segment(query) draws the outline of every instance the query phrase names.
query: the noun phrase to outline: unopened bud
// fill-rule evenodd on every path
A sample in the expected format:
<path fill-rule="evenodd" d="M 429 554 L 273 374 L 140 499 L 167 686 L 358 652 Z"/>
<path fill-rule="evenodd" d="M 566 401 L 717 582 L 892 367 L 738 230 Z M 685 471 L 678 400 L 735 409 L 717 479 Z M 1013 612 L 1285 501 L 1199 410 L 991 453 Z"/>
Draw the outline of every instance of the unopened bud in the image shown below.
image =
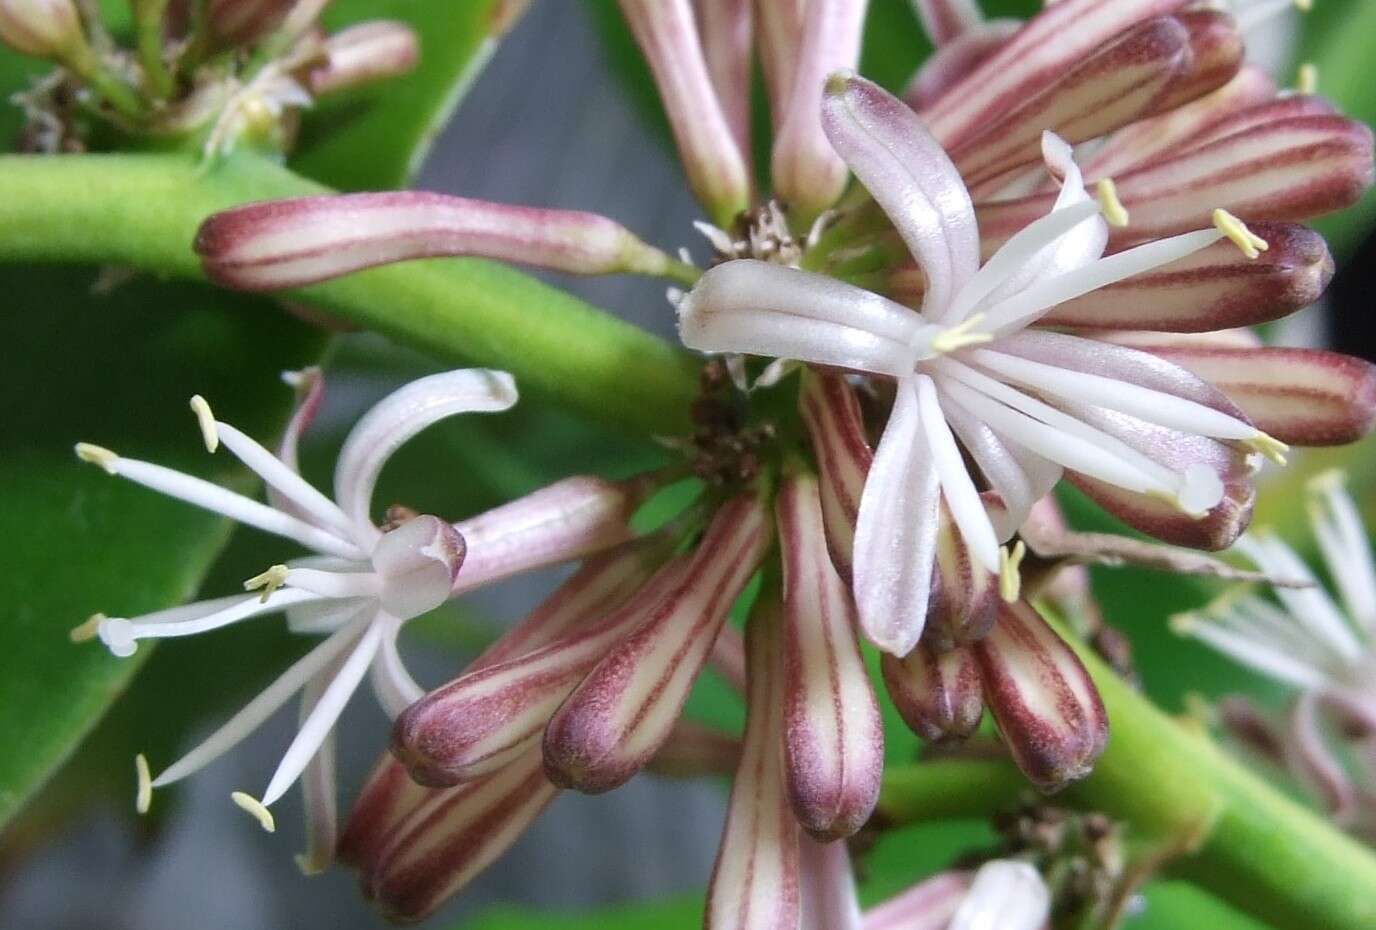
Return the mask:
<path fill-rule="evenodd" d="M 924 642 L 903 658 L 883 654 L 881 667 L 887 690 L 897 710 L 912 731 L 924 739 L 933 742 L 961 740 L 972 734 L 982 718 L 984 705 L 978 668 L 972 652 L 967 649 L 938 652 Z"/>
<path fill-rule="evenodd" d="M 263 37 L 282 23 L 288 13 L 295 4 L 297 0 L 209 0 L 205 12 L 209 29 L 219 44 L 224 47 L 247 45 Z"/>
<path fill-rule="evenodd" d="M 316 96 L 366 84 L 407 73 L 415 67 L 419 59 L 419 40 L 414 30 L 404 23 L 393 21 L 372 21 L 359 24 L 332 35 L 326 40 L 323 51 L 324 61 L 309 70 L 305 79 L 309 91 Z"/>
<path fill-rule="evenodd" d="M 72 0 L 0 0 L 0 39 L 20 53 L 42 58 L 62 59 L 84 50 L 86 45 L 79 15 Z"/>
<path fill-rule="evenodd" d="M 973 643 L 986 635 L 994 622 L 1000 597 L 1000 577 L 990 572 L 971 550 L 951 516 L 948 508 L 943 504 L 941 510 L 932 590 L 924 636 L 931 645 L 940 650 L 948 650 Z"/>

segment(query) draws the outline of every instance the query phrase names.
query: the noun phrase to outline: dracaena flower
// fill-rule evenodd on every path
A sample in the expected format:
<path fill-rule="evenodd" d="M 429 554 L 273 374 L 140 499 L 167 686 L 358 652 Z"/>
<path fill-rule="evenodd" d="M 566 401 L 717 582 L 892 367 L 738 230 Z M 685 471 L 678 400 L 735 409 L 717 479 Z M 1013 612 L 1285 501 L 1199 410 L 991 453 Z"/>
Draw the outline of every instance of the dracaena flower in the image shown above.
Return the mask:
<path fill-rule="evenodd" d="M 405 670 L 397 650 L 397 635 L 403 623 L 442 604 L 451 596 L 518 571 L 573 558 L 617 544 L 630 534 L 625 522 L 640 496 L 633 486 L 618 486 L 592 479 L 570 479 L 456 525 L 431 515 L 400 514 L 381 527 L 373 521 L 373 491 L 380 472 L 397 448 L 427 426 L 455 414 L 504 411 L 517 401 L 515 384 L 507 373 L 482 370 L 460 370 L 426 377 L 397 390 L 365 414 L 346 439 L 337 462 L 333 500 L 309 485 L 297 472 L 297 443 L 321 400 L 321 379 L 313 369 L 291 378 L 301 387 L 301 401 L 276 455 L 214 415 L 203 398 L 191 400 L 208 451 L 225 446 L 269 486 L 267 505 L 193 476 L 87 444 L 77 445 L 77 455 L 115 475 L 304 546 L 315 555 L 280 562 L 244 584 L 249 593 L 190 604 L 134 618 L 95 617 L 74 631 L 74 639 L 99 638 L 116 656 L 132 656 L 141 640 L 196 635 L 267 614 L 285 612 L 293 632 L 329 635 L 203 743 L 151 781 L 141 761 L 140 808 L 146 808 L 150 790 L 182 779 L 229 750 L 297 692 L 302 692 L 303 714 L 299 730 L 259 799 L 237 792 L 234 799 L 272 829 L 269 807 L 305 772 L 310 813 L 316 819 L 310 832 L 333 821 L 333 811 L 324 809 L 333 793 L 329 736 L 346 702 L 367 675 L 383 708 L 393 717 L 424 693 Z M 331 840 L 314 844 L 308 863 L 332 853 Z"/>
<path fill-rule="evenodd" d="M 832 141 L 893 222 L 923 269 L 926 285 L 920 312 L 843 282 L 799 269 L 746 260 L 725 262 L 709 271 L 679 305 L 681 336 L 693 348 L 786 357 L 893 378 L 895 401 L 858 506 L 854 544 L 854 579 L 862 622 L 871 640 L 898 656 L 914 647 L 926 621 L 943 506 L 968 553 L 984 572 L 997 577 L 1009 554 L 999 548 L 1063 471 L 1130 521 L 1161 535 L 1191 536 L 1190 523 L 1203 522 L 1202 542 L 1227 543 L 1241 526 L 1250 503 L 1248 454 L 1256 450 L 1278 457 L 1284 446 L 1256 428 L 1226 396 L 1189 372 L 1147 354 L 1073 336 L 1029 330 L 1048 310 L 1079 295 L 1205 249 L 1230 233 L 1251 249 L 1256 241 L 1230 218 L 1220 214 L 1220 225 L 1102 257 L 1108 231 L 1098 203 L 1086 193 L 1068 147 L 1050 134 L 1043 139 L 1046 160 L 1063 185 L 1052 211 L 1023 230 L 980 267 L 978 230 L 967 190 L 948 158 L 911 111 L 876 86 L 851 75 L 830 82 L 822 119 Z M 994 493 L 987 504 L 963 460 L 963 445 Z"/>
<path fill-rule="evenodd" d="M 1292 548 L 1268 532 L 1244 535 L 1235 548 L 1249 560 L 1273 576 L 1295 580 L 1305 586 L 1275 587 L 1275 602 L 1245 588 L 1224 595 L 1203 610 L 1173 617 L 1172 625 L 1179 633 L 1197 638 L 1237 662 L 1293 690 L 1294 698 L 1286 720 L 1278 727 L 1263 715 L 1224 717 L 1238 733 L 1265 732 L 1277 757 L 1313 788 L 1344 826 L 1369 833 L 1376 829 L 1376 791 L 1369 750 L 1376 731 L 1376 574 L 1367 533 L 1354 500 L 1344 489 L 1342 473 L 1328 471 L 1310 483 L 1313 531 L 1338 599 L 1327 592 Z M 1351 752 L 1337 750 L 1344 743 Z"/>

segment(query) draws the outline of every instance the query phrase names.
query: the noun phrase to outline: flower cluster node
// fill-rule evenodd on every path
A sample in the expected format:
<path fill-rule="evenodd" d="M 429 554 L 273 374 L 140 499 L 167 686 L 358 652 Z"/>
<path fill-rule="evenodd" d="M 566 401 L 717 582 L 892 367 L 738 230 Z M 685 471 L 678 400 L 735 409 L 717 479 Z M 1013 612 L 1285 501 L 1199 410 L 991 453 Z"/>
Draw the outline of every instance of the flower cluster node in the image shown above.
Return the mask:
<path fill-rule="evenodd" d="M 766 459 L 761 453 L 775 440 L 776 428 L 771 422 L 752 423 L 747 421 L 748 411 L 739 395 L 735 392 L 727 364 L 719 360 L 710 360 L 704 365 L 700 378 L 701 393 L 691 406 L 693 431 L 684 448 L 693 474 L 714 487 L 731 487 L 748 484 L 758 476 Z"/>

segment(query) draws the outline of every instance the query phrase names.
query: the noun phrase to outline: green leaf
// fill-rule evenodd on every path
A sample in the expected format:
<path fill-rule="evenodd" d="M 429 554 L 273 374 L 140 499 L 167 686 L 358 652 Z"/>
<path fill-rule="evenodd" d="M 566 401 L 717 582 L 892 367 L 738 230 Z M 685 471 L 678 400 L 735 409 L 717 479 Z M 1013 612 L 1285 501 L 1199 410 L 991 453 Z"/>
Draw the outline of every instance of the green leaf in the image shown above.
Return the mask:
<path fill-rule="evenodd" d="M 324 183 L 346 190 L 395 188 L 406 184 L 419 168 L 432 143 L 493 51 L 500 36 L 494 33 L 506 3 L 499 0 L 335 0 L 324 19 L 331 30 L 360 20 L 391 19 L 409 23 L 420 37 L 421 62 L 412 74 L 353 92 L 328 97 L 304 118 L 298 152 L 291 162 L 298 171 Z"/>
<path fill-rule="evenodd" d="M 7 306 L 0 320 L 0 339 L 9 349 L 0 374 L 0 417 L 5 424 L 0 470 L 7 503 L 0 511 L 0 603 L 6 604 L 0 639 L 7 669 L 0 681 L 0 741 L 13 750 L 0 755 L 0 823 L 7 819 L 83 736 L 140 665 L 142 656 L 118 661 L 96 643 L 72 644 L 66 632 L 97 610 L 128 616 L 189 599 L 227 538 L 227 523 L 76 461 L 71 444 L 86 440 L 143 458 L 242 484 L 242 473 L 224 456 L 208 458 L 185 403 L 192 393 L 204 393 L 222 416 L 261 436 L 273 434 L 291 397 L 276 373 L 311 362 L 320 349 L 320 335 L 257 301 L 190 286 L 139 282 L 100 299 L 89 294 L 94 273 L 20 266 L 0 270 Z"/>

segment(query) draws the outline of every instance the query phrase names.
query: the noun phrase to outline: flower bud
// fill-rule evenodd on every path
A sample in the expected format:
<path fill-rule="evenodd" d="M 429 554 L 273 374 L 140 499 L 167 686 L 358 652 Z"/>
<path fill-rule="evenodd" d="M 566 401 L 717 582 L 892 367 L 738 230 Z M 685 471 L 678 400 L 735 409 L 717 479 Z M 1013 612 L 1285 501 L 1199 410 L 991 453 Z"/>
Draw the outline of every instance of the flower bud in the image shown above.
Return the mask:
<path fill-rule="evenodd" d="M 937 743 L 964 739 L 975 731 L 983 715 L 984 703 L 978 666 L 971 650 L 960 648 L 940 653 L 924 642 L 902 659 L 885 653 L 882 658 L 881 668 L 888 693 L 900 715 L 914 733 L 926 740 Z"/>
<path fill-rule="evenodd" d="M 307 89 L 316 96 L 363 85 L 407 73 L 415 67 L 419 59 L 419 41 L 415 32 L 405 23 L 394 21 L 371 21 L 358 24 L 328 37 L 323 48 L 324 61 L 311 68 L 306 75 Z"/>
<path fill-rule="evenodd" d="M 297 0 L 208 0 L 205 13 L 211 32 L 223 47 L 249 45 L 279 26 L 295 4 Z"/>
<path fill-rule="evenodd" d="M 883 761 L 883 733 L 878 704 L 860 650 L 855 606 L 848 586 L 834 570 L 827 550 L 817 478 L 801 472 L 786 476 L 779 489 L 775 507 L 783 564 L 784 740 L 785 772 L 793 810 L 803 828 L 820 839 L 829 840 L 851 835 L 867 821 L 878 799 Z"/>
<path fill-rule="evenodd" d="M 864 482 L 873 459 L 873 453 L 866 436 L 860 408 L 853 389 L 842 375 L 809 368 L 803 374 L 799 402 L 801 416 L 808 430 L 819 470 L 822 510 L 828 545 L 836 568 L 847 579 L 851 574 L 855 529 Z"/>
<path fill-rule="evenodd" d="M 1002 605 L 992 633 L 972 647 L 984 685 L 985 697 L 1015 762 L 1033 783 L 1044 791 L 1054 791 L 1088 774 L 1108 739 L 1108 718 L 1094 683 L 1072 649 L 1059 636 L 1028 604 L 1022 602 Z"/>
<path fill-rule="evenodd" d="M 770 540 L 769 527 L 758 494 L 749 491 L 728 502 L 718 510 L 678 581 L 642 623 L 607 652 L 549 722 L 544 739 L 546 770 L 555 784 L 597 794 L 623 784 L 650 760 L 667 739 L 731 607 L 762 560 Z"/>
<path fill-rule="evenodd" d="M 20 53 L 42 58 L 63 59 L 86 47 L 78 11 L 71 0 L 0 0 L 0 39 Z"/>
<path fill-rule="evenodd" d="M 951 516 L 949 509 L 944 502 L 941 506 L 933 584 L 924 636 L 925 640 L 935 648 L 944 651 L 971 644 L 984 636 L 993 625 L 1000 599 L 999 578 L 988 570 L 973 554 Z"/>

